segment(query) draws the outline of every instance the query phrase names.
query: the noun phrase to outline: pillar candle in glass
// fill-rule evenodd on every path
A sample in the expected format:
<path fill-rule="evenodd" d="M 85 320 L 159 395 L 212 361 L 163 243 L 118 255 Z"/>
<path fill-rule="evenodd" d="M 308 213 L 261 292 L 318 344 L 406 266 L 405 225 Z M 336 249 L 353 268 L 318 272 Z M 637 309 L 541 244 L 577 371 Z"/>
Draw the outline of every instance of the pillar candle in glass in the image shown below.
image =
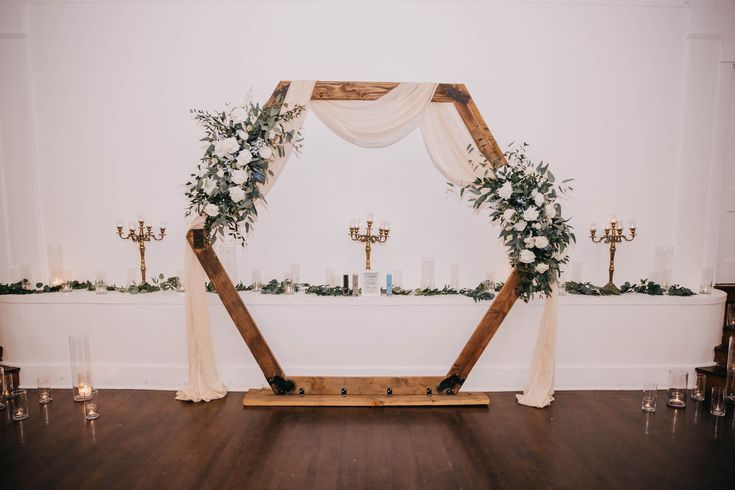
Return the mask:
<path fill-rule="evenodd" d="M 251 281 L 252 287 L 253 292 L 262 292 L 262 278 L 260 269 L 253 269 L 251 275 L 252 283 Z"/>
<path fill-rule="evenodd" d="M 99 393 L 97 389 L 92 389 L 90 394 L 88 398 L 84 401 L 84 410 L 85 418 L 89 420 L 93 420 L 98 418 L 100 416 L 99 411 Z"/>
<path fill-rule="evenodd" d="M 670 370 L 669 374 L 668 405 L 675 408 L 682 408 L 686 406 L 688 379 L 688 372 L 677 370 Z"/>
<path fill-rule="evenodd" d="M 644 384 L 643 389 L 641 406 L 641 410 L 645 412 L 656 412 L 657 392 L 657 384 Z"/>
<path fill-rule="evenodd" d="M 17 421 L 22 420 L 28 418 L 28 409 L 27 394 L 26 390 L 22 389 L 18 389 L 11 392 L 12 408 L 12 418 Z"/>
<path fill-rule="evenodd" d="M 74 401 L 84 401 L 90 394 L 92 387 L 91 358 L 89 336 L 86 332 L 81 334 L 74 334 L 69 336 L 69 343 L 71 367 Z"/>
<path fill-rule="evenodd" d="M 674 250 L 674 246 L 661 245 L 655 246 L 654 263 L 654 275 L 653 280 L 661 285 L 663 288 L 668 289 L 671 282 L 671 278 L 673 266 Z"/>
<path fill-rule="evenodd" d="M 50 376 L 37 376 L 38 395 L 40 404 L 45 404 L 50 402 L 54 399 L 51 392 L 50 381 L 51 380 Z"/>
<path fill-rule="evenodd" d="M 714 276 L 714 267 L 703 267 L 701 273 L 700 286 L 699 290 L 700 294 L 710 294 L 713 292 Z"/>

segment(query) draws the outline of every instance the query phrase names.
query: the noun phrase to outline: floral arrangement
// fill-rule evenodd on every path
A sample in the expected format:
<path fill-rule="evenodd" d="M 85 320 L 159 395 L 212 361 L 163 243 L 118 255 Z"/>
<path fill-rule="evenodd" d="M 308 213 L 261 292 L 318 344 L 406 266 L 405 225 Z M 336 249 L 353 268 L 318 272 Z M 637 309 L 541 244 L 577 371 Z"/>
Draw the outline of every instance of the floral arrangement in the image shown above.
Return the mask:
<path fill-rule="evenodd" d="M 190 111 L 205 130 L 204 145 L 205 151 L 197 170 L 186 184 L 186 195 L 189 200 L 187 216 L 194 212 L 205 216 L 204 230 L 212 244 L 226 234 L 245 243 L 245 236 L 252 227 L 257 216 L 256 201 L 264 199 L 260 188 L 272 174 L 268 164 L 277 156 L 284 157 L 286 144 L 299 151 L 302 139 L 298 131 L 286 129 L 284 123 L 297 117 L 306 109 L 299 105 L 288 107 L 279 96 L 273 104 L 261 106 L 248 100 L 238 105 L 230 105 L 222 112 Z"/>
<path fill-rule="evenodd" d="M 568 262 L 567 247 L 576 240 L 568 220 L 563 217 L 559 199 L 571 190 L 568 179 L 557 185 L 554 176 L 543 162 L 535 164 L 526 156 L 527 144 L 513 145 L 506 154 L 507 166 L 485 160 L 473 165 L 485 169 L 484 176 L 460 188 L 460 195 L 470 195 L 469 199 L 475 209 L 486 207 L 490 210 L 490 218 L 501 225 L 500 237 L 507 249 L 510 262 L 520 275 L 517 291 L 518 297 L 527 302 L 536 292 L 547 296 L 551 294 L 551 287 L 560 275 L 560 267 Z M 474 149 L 468 147 L 470 155 Z"/>

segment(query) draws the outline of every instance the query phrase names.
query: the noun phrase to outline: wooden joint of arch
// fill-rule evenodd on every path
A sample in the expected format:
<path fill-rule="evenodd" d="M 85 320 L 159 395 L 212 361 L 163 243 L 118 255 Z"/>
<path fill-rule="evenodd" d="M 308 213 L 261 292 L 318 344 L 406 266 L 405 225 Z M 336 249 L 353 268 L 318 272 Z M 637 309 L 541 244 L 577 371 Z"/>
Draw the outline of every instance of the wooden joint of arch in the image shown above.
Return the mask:
<path fill-rule="evenodd" d="M 253 390 L 246 396 L 245 405 L 260 406 L 296 406 L 301 405 L 324 406 L 444 405 L 487 404 L 487 397 L 481 394 L 458 394 L 459 390 L 517 299 L 518 273 L 513 271 L 445 376 L 341 377 L 302 376 L 289 379 L 277 361 L 208 241 L 203 230 L 195 229 L 188 233 L 187 238 L 200 263 L 215 287 L 216 291 L 271 387 L 272 394 L 268 395 L 261 390 Z M 507 162 L 465 86 L 461 84 L 439 84 L 431 102 L 454 104 L 461 118 L 483 155 L 494 165 L 503 165 Z M 334 82 L 318 81 L 315 85 L 311 100 L 376 100 L 397 86 L 396 82 Z M 290 81 L 281 81 L 266 103 L 266 108 L 284 98 L 290 85 Z M 348 401 L 339 399 L 343 391 L 359 396 Z M 308 398 L 299 402 L 293 394 L 302 390 Z M 436 397 L 426 395 L 432 387 L 437 388 Z M 391 395 L 385 394 L 390 387 Z"/>

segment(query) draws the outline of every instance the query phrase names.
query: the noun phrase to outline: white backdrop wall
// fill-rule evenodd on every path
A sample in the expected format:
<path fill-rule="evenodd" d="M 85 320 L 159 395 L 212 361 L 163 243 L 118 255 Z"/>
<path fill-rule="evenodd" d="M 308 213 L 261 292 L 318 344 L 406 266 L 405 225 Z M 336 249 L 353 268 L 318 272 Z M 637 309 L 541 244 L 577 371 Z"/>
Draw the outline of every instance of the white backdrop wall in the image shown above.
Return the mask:
<path fill-rule="evenodd" d="M 584 263 L 584 279 L 602 283 L 606 278 L 607 250 L 585 238 L 590 221 L 601 223 L 612 215 L 637 218 L 640 237 L 619 250 L 617 279 L 632 280 L 650 274 L 656 244 L 671 244 L 677 248 L 676 281 L 697 283 L 699 266 L 714 264 L 720 215 L 722 177 L 733 158 L 711 134 L 728 134 L 716 109 L 732 99 L 732 25 L 724 23 L 732 1 L 508 2 L 465 1 L 334 2 L 46 1 L 29 3 L 13 0 L 3 4 L 0 40 L 0 232 L 0 280 L 17 280 L 17 266 L 32 264 L 34 279 L 47 281 L 46 244 L 62 244 L 66 268 L 82 279 L 104 270 L 109 281 L 123 282 L 137 262 L 136 248 L 114 236 L 116 219 L 132 220 L 139 214 L 168 222 L 170 236 L 148 248 L 149 271 L 173 274 L 182 269 L 185 225 L 183 185 L 200 155 L 200 132 L 187 112 L 191 108 L 217 109 L 252 90 L 255 98 L 266 99 L 278 80 L 302 79 L 465 82 L 501 146 L 518 140 L 531 143 L 531 156 L 551 162 L 558 178 L 576 178 L 573 198 L 565 205 L 580 238 L 572 260 Z M 264 278 L 283 275 L 291 263 L 300 263 L 302 281 L 323 282 L 325 268 L 348 273 L 361 267 L 364 252 L 345 235 L 349 220 L 370 210 L 393 223 L 392 238 L 373 252 L 378 271 L 403 270 L 405 285 L 417 286 L 422 256 L 437 257 L 438 283 L 448 282 L 450 264 L 461 265 L 463 285 L 475 285 L 488 271 L 507 272 L 504 255 L 485 216 L 475 215 L 451 193 L 431 164 L 417 133 L 388 149 L 365 150 L 344 143 L 311 116 L 306 120 L 304 154 L 290 162 L 273 191 L 248 247 L 238 254 L 238 279 L 249 281 L 252 267 L 261 268 Z"/>

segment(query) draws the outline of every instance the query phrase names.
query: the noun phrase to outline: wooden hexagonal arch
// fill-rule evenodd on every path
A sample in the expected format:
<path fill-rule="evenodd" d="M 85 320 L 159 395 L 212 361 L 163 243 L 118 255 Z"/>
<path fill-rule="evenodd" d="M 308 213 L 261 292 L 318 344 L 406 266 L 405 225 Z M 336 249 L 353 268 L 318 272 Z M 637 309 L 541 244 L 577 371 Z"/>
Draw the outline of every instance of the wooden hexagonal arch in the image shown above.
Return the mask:
<path fill-rule="evenodd" d="M 488 397 L 481 393 L 459 393 L 462 385 L 516 300 L 517 272 L 513 271 L 479 323 L 445 376 L 330 377 L 318 376 L 288 377 L 265 340 L 201 228 L 188 232 L 187 239 L 237 328 L 269 383 L 271 389 L 255 389 L 248 391 L 243 402 L 247 406 L 373 406 L 398 405 L 489 405 Z M 506 160 L 464 84 L 442 84 L 437 86 L 431 102 L 453 104 L 481 153 L 490 161 L 506 164 Z M 398 86 L 398 82 L 373 82 L 317 81 L 311 96 L 311 100 L 376 100 Z M 290 85 L 290 81 L 280 81 L 266 105 L 272 105 L 279 97 L 284 97 Z"/>

